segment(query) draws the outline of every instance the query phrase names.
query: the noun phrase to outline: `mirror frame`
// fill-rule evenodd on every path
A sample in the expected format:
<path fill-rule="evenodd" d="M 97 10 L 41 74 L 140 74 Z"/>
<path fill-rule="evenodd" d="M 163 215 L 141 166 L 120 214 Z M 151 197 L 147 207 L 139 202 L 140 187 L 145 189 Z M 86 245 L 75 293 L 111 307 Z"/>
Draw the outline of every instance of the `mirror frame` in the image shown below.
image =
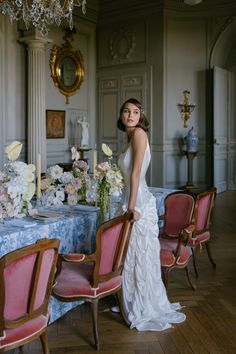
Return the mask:
<path fill-rule="evenodd" d="M 82 53 L 78 50 L 74 50 L 70 42 L 72 41 L 66 40 L 66 44 L 62 47 L 58 47 L 55 44 L 51 50 L 50 64 L 51 72 L 51 76 L 54 82 L 54 84 L 65 97 L 66 95 L 66 104 L 70 103 L 69 102 L 69 97 L 75 94 L 80 87 L 84 79 L 84 63 Z M 62 81 L 60 77 L 60 67 L 63 60 L 68 57 L 73 60 L 75 64 L 76 68 L 75 76 L 75 80 L 73 84 L 67 87 Z"/>

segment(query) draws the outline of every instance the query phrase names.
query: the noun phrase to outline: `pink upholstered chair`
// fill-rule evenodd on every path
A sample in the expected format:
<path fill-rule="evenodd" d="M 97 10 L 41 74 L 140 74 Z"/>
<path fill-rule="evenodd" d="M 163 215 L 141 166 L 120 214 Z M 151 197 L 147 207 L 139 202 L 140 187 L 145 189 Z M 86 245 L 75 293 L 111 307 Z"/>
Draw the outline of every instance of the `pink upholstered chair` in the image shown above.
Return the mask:
<path fill-rule="evenodd" d="M 192 248 L 193 262 L 194 268 L 196 276 L 198 277 L 198 274 L 196 264 L 196 252 L 197 248 L 202 249 L 202 245 L 205 244 L 209 260 L 214 268 L 216 268 L 216 265 L 213 260 L 211 255 L 209 243 L 210 239 L 210 224 L 212 211 L 215 197 L 216 193 L 216 188 L 211 190 L 207 191 L 197 195 L 196 200 L 194 212 L 194 222 L 193 227 L 187 228 L 189 240 L 188 238 L 188 245 Z"/>
<path fill-rule="evenodd" d="M 195 286 L 191 280 L 188 266 L 192 253 L 190 247 L 186 245 L 188 239 L 187 235 L 183 230 L 190 225 L 192 220 L 194 208 L 194 197 L 184 192 L 175 192 L 168 195 L 165 199 L 165 213 L 163 217 L 164 223 L 163 229 L 160 230 L 160 257 L 163 279 L 166 289 L 168 286 L 168 278 L 169 272 L 175 268 L 185 268 L 189 283 L 194 290 Z"/>
<path fill-rule="evenodd" d="M 3 256 L 0 260 L 0 353 L 2 353 L 23 345 L 39 337 L 42 344 L 44 354 L 49 354 L 49 350 L 47 336 L 47 326 L 49 318 L 48 303 L 54 278 L 58 252 L 59 240 L 54 239 L 50 240 L 44 239 L 39 241 L 35 244 L 18 249 Z"/>
<path fill-rule="evenodd" d="M 96 348 L 99 349 L 98 324 L 98 300 L 114 293 L 118 293 L 119 301 L 121 298 L 122 270 L 129 239 L 131 229 L 130 216 L 124 215 L 115 218 L 100 225 L 96 234 L 96 251 L 92 254 L 88 255 L 80 254 L 61 254 L 59 257 L 59 266 L 58 264 L 59 273 L 55 280 L 55 284 L 53 288 L 53 295 L 61 301 L 72 301 L 83 300 L 91 303 L 92 316 L 93 320 L 93 326 Z"/>

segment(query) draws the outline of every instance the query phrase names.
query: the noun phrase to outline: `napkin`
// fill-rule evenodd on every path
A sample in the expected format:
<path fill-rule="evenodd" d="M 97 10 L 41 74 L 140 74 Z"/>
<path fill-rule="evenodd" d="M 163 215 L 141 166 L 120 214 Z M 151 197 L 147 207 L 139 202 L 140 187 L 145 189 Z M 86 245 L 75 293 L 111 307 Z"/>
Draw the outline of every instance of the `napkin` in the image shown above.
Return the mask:
<path fill-rule="evenodd" d="M 30 216 L 33 218 L 42 221 L 51 221 L 55 220 L 64 216 L 62 213 L 53 211 L 38 211 L 38 212 Z"/>

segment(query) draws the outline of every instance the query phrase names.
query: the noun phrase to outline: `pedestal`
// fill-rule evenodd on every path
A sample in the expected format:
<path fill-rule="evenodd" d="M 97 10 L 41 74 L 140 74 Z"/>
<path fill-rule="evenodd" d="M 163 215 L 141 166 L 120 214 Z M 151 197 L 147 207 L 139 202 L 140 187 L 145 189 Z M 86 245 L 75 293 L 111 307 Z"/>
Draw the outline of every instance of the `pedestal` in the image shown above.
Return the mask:
<path fill-rule="evenodd" d="M 194 189 L 199 189 L 193 183 L 193 161 L 195 157 L 196 157 L 198 152 L 191 152 L 183 150 L 184 155 L 187 157 L 188 166 L 187 171 L 187 183 L 186 185 L 181 187 L 183 189 L 191 190 Z"/>
<path fill-rule="evenodd" d="M 79 151 L 80 155 L 80 160 L 84 160 L 86 162 L 89 160 L 84 157 L 84 153 L 89 151 L 92 149 L 90 148 L 83 148 L 81 147 L 77 149 Z"/>

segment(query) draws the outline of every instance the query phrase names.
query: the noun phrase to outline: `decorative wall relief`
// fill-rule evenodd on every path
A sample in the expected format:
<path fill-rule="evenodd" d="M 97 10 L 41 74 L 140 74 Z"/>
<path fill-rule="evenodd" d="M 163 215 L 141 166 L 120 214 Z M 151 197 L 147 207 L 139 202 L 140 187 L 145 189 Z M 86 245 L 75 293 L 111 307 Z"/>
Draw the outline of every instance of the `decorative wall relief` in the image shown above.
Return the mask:
<path fill-rule="evenodd" d="M 141 76 L 127 76 L 122 79 L 122 85 L 126 87 L 141 86 L 142 86 L 143 82 L 143 76 L 139 75 Z"/>
<path fill-rule="evenodd" d="M 118 80 L 116 79 L 108 79 L 106 80 L 101 80 L 100 87 L 102 89 L 108 89 L 117 88 L 118 86 Z"/>
<path fill-rule="evenodd" d="M 99 48 L 98 57 L 98 67 L 104 67 L 117 65 L 129 63 L 144 63 L 146 60 L 146 26 L 145 22 L 140 21 L 138 25 L 133 23 L 123 23 L 123 24 L 118 21 L 119 25 L 109 26 L 103 28 L 99 28 L 98 33 Z"/>
<path fill-rule="evenodd" d="M 131 59 L 135 46 L 135 35 L 129 30 L 124 28 L 120 28 L 112 33 L 109 44 L 110 55 L 113 62 L 117 63 L 121 63 L 126 62 Z"/>

